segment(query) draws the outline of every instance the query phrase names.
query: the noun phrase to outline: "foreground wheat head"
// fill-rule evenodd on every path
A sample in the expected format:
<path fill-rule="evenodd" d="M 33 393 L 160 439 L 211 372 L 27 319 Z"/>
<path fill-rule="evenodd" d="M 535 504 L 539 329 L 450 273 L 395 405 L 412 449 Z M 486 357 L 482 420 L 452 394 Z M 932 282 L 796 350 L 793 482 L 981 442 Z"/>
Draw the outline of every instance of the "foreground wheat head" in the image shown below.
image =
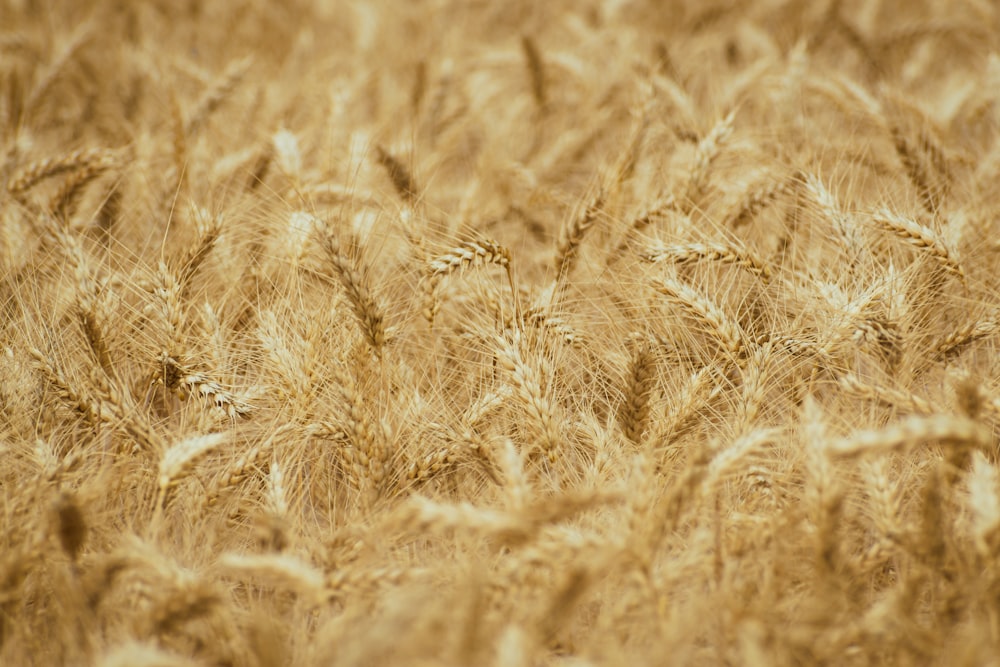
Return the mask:
<path fill-rule="evenodd" d="M 126 3 L 108 0 L 8 1 L 0 12 L 0 665 L 376 665 L 711 665 L 986 665 L 1000 656 L 1000 323 L 1000 189 L 1000 10 L 989 3 L 825 2 L 333 2 Z"/>

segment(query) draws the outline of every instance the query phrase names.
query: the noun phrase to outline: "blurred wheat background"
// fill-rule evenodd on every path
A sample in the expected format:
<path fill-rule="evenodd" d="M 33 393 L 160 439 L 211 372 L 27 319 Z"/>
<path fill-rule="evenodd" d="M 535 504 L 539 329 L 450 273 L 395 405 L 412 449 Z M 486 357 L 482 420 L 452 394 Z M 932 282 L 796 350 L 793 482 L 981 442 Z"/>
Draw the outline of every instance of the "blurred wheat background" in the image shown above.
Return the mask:
<path fill-rule="evenodd" d="M 198 666 L 875 665 L 1000 665 L 1000 356 L 1000 295 L 1000 7 L 984 0 L 551 1 L 3 0 L 0 12 L 0 657 L 2 665 Z"/>

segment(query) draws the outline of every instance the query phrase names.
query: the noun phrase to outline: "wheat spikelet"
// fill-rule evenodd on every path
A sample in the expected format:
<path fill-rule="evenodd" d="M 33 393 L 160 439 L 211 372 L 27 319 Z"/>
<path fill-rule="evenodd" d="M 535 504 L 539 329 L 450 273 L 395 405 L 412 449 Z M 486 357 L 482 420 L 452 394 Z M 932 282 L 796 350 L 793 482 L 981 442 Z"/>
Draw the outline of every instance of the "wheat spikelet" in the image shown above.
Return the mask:
<path fill-rule="evenodd" d="M 197 238 L 194 244 L 188 247 L 185 252 L 172 261 L 170 267 L 183 291 L 186 289 L 191 279 L 197 272 L 217 242 L 223 230 L 223 220 L 221 216 L 213 216 L 204 210 L 199 209 L 195 213 L 197 229 Z"/>
<path fill-rule="evenodd" d="M 853 395 L 870 400 L 911 413 L 922 415 L 931 415 L 936 411 L 928 401 L 916 395 L 863 381 L 856 375 L 851 372 L 840 377 L 838 381 L 841 388 Z"/>
<path fill-rule="evenodd" d="M 659 198 L 632 218 L 624 235 L 614 252 L 610 254 L 607 261 L 609 265 L 626 251 L 644 229 L 653 224 L 655 218 L 662 216 L 669 211 L 680 210 L 676 200 L 672 195 L 668 194 Z"/>
<path fill-rule="evenodd" d="M 579 330 L 575 328 L 559 315 L 549 312 L 547 308 L 537 306 L 526 309 L 522 319 L 524 324 L 554 334 L 568 346 L 576 348 L 584 348 L 587 342 Z"/>
<path fill-rule="evenodd" d="M 668 447 L 688 431 L 697 417 L 699 409 L 707 406 L 722 390 L 722 385 L 718 381 L 716 369 L 706 366 L 691 374 L 680 391 L 673 396 L 673 403 L 668 413 L 657 422 L 655 433 L 651 440 L 661 443 L 661 447 Z"/>
<path fill-rule="evenodd" d="M 271 583 L 291 590 L 315 604 L 321 602 L 326 579 L 323 573 L 300 558 L 290 554 L 268 554 L 264 555 L 246 554 L 224 554 L 219 560 L 218 566 L 225 571 L 245 577 L 249 576 L 261 578 Z"/>
<path fill-rule="evenodd" d="M 939 359 L 949 360 L 961 354 L 968 346 L 977 341 L 1000 333 L 1000 321 L 994 314 L 981 319 L 971 321 L 967 324 L 949 333 L 933 344 L 932 348 Z"/>
<path fill-rule="evenodd" d="M 404 201 L 412 203 L 419 198 L 419 192 L 410 170 L 391 153 L 381 146 L 376 146 L 376 159 L 385 170 L 397 193 Z"/>
<path fill-rule="evenodd" d="M 456 463 L 459 457 L 459 446 L 446 446 L 437 449 L 421 457 L 415 461 L 406 469 L 405 478 L 412 483 L 419 484 L 425 482 Z"/>
<path fill-rule="evenodd" d="M 161 337 L 159 365 L 154 381 L 161 381 L 167 389 L 175 392 L 184 373 L 185 360 L 183 340 L 184 312 L 182 304 L 182 295 L 183 287 L 175 275 L 164 262 L 160 262 L 154 278 L 145 286 L 154 300 L 146 307 L 145 313 L 158 327 Z"/>
<path fill-rule="evenodd" d="M 510 265 L 511 257 L 509 250 L 492 240 L 466 242 L 432 259 L 428 266 L 428 274 L 433 277 L 441 277 L 468 268 L 491 264 L 495 264 L 506 268 Z"/>
<path fill-rule="evenodd" d="M 183 126 L 185 134 L 190 136 L 196 133 L 208 118 L 232 93 L 249 71 L 253 61 L 249 56 L 235 61 L 229 65 L 219 78 L 202 96 L 196 103 Z"/>
<path fill-rule="evenodd" d="M 60 189 L 53 197 L 48 205 L 48 209 L 56 219 L 66 223 L 73 217 L 80 198 L 87 185 L 97 178 L 115 164 L 108 156 L 104 158 L 87 163 L 70 176 Z"/>
<path fill-rule="evenodd" d="M 870 496 L 874 523 L 883 540 L 891 544 L 897 544 L 902 538 L 905 527 L 903 522 L 904 508 L 903 488 L 901 484 L 892 480 L 889 457 L 877 457 L 862 463 L 867 483 L 867 492 Z M 881 545 L 884 550 L 886 545 Z"/>
<path fill-rule="evenodd" d="M 299 189 L 303 167 L 303 160 L 298 139 L 294 133 L 284 128 L 277 131 L 271 138 L 270 146 L 273 156 L 281 171 L 291 182 L 293 189 Z"/>
<path fill-rule="evenodd" d="M 745 192 L 740 201 L 727 216 L 727 226 L 736 229 L 748 224 L 767 207 L 784 194 L 794 189 L 802 178 L 797 174 L 793 176 L 781 179 L 768 178 L 754 184 Z"/>
<path fill-rule="evenodd" d="M 236 394 L 201 373 L 186 373 L 182 372 L 177 384 L 178 395 L 182 400 L 190 394 L 198 397 L 210 403 L 230 419 L 245 418 L 250 416 L 254 409 L 252 405 Z"/>
<path fill-rule="evenodd" d="M 533 37 L 524 34 L 521 38 L 521 46 L 525 59 L 530 77 L 532 94 L 538 109 L 544 109 L 547 102 L 547 92 L 544 62 Z"/>
<path fill-rule="evenodd" d="M 909 179 L 917 191 L 927 212 L 933 215 L 941 209 L 941 193 L 935 182 L 934 167 L 944 171 L 947 177 L 947 167 L 942 152 L 926 131 L 922 133 L 921 139 L 915 145 L 904 128 L 890 119 L 888 123 L 891 138 L 899 158 Z"/>
<path fill-rule="evenodd" d="M 205 507 L 211 507 L 216 505 L 222 497 L 244 481 L 254 468 L 260 466 L 265 461 L 272 457 L 276 446 L 286 441 L 296 427 L 293 423 L 278 426 L 261 441 L 254 445 L 237 459 L 233 464 L 223 471 L 222 475 L 215 481 L 205 494 L 204 503 Z"/>
<path fill-rule="evenodd" d="M 344 453 L 352 464 L 360 486 L 366 494 L 367 502 L 372 502 L 378 498 L 387 475 L 387 445 L 383 432 L 370 416 L 366 406 L 366 401 L 358 386 L 353 374 L 347 367 L 345 362 L 334 363 L 333 369 L 344 412 L 344 428 L 350 443 L 350 451 Z"/>
<path fill-rule="evenodd" d="M 72 267 L 75 285 L 77 315 L 81 324 L 85 338 L 95 358 L 103 371 L 110 376 L 114 376 L 114 371 L 111 352 L 107 344 L 106 327 L 107 315 L 105 306 L 107 299 L 106 291 L 92 278 L 88 260 L 80 241 L 72 234 L 57 227 L 53 232 L 58 244 L 63 248 Z"/>
<path fill-rule="evenodd" d="M 1000 524 L 1000 477 L 994 464 L 989 461 L 982 452 L 973 452 L 971 469 L 967 477 L 968 493 L 968 503 L 972 516 L 971 526 L 973 539 L 977 549 L 984 556 L 993 552 L 997 542 Z"/>
<path fill-rule="evenodd" d="M 765 379 L 773 359 L 773 343 L 768 342 L 754 346 L 740 367 L 742 378 L 741 396 L 737 411 L 737 423 L 746 429 L 757 423 L 764 400 L 766 388 Z"/>
<path fill-rule="evenodd" d="M 708 465 L 701 483 L 704 489 L 708 491 L 712 489 L 741 462 L 752 453 L 766 445 L 774 442 L 780 433 L 777 429 L 757 428 L 739 436 L 730 444 L 712 458 Z"/>
<path fill-rule="evenodd" d="M 108 649 L 100 656 L 95 664 L 101 667 L 133 667 L 140 664 L 146 667 L 195 667 L 198 663 L 187 657 L 168 651 L 157 645 L 155 641 L 147 642 L 132 641 L 116 644 Z"/>
<path fill-rule="evenodd" d="M 92 372 L 89 376 L 91 387 L 81 388 L 68 380 L 57 364 L 50 356 L 35 348 L 30 348 L 29 353 L 48 383 L 59 392 L 60 398 L 86 417 L 93 426 L 108 425 L 121 430 L 132 438 L 139 449 L 148 453 L 157 453 L 166 450 L 165 442 L 123 394 L 103 372 Z"/>
<path fill-rule="evenodd" d="M 807 174 L 805 181 L 805 190 L 819 207 L 824 216 L 832 223 L 839 236 L 845 250 L 853 261 L 858 257 L 864 245 L 860 237 L 857 226 L 851 217 L 843 211 L 834 194 L 828 190 L 819 178 L 811 174 Z"/>
<path fill-rule="evenodd" d="M 57 519 L 57 533 L 60 545 L 71 561 L 77 561 L 87 538 L 88 527 L 84 512 L 75 496 L 69 493 L 62 493 L 56 504 L 55 511 Z"/>
<path fill-rule="evenodd" d="M 88 44 L 96 31 L 95 24 L 91 22 L 86 22 L 79 27 L 69 39 L 61 42 L 61 49 L 49 63 L 42 75 L 34 83 L 28 95 L 23 103 L 24 112 L 36 112 L 41 104 L 52 89 L 55 83 L 65 72 L 69 64 L 82 48 Z"/>

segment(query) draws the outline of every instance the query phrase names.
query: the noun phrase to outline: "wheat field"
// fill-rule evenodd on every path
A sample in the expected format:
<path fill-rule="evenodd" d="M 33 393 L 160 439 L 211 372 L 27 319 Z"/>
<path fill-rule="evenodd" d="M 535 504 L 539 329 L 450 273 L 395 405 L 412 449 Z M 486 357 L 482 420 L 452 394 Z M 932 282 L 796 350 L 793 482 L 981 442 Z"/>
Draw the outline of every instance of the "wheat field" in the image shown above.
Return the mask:
<path fill-rule="evenodd" d="M 1000 14 L 996 2 L 875 0 L 341 1 L 3 0 L 0 9 L 0 657 L 2 665 L 215 666 L 995 665 L 1000 664 Z"/>

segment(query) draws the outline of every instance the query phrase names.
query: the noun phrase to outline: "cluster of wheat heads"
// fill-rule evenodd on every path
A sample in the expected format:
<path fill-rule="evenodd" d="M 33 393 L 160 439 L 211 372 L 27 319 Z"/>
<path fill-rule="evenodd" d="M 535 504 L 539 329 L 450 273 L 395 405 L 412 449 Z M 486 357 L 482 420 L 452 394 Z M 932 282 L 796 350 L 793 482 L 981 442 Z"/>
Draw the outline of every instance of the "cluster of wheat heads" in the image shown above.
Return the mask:
<path fill-rule="evenodd" d="M 8 0 L 0 11 L 0 664 L 63 665 L 619 665 L 990 664 L 1000 653 L 1000 547 L 998 226 L 1000 13 L 991 2 L 913 3 L 902 0 L 665 2 L 149 2 Z"/>

